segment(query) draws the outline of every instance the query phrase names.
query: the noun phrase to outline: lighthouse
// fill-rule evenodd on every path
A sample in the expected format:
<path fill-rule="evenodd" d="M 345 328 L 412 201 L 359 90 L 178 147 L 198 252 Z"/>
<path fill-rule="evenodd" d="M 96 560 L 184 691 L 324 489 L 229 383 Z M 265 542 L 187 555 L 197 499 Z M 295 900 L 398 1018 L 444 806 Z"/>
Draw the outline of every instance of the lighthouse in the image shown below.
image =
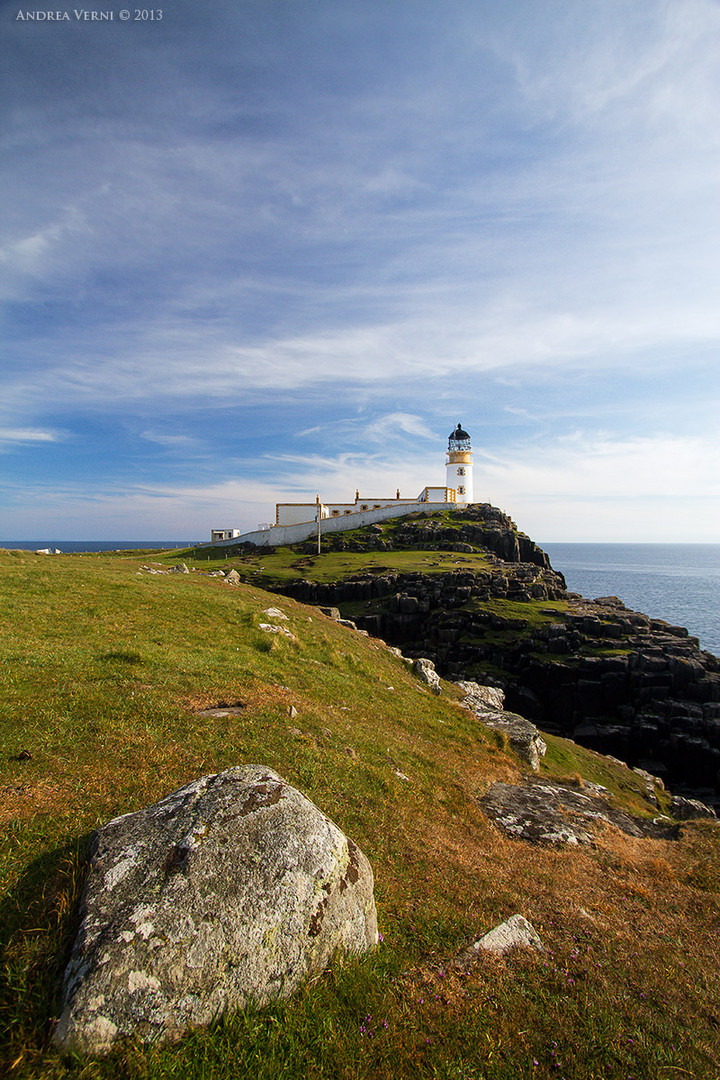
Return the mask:
<path fill-rule="evenodd" d="M 450 434 L 447 453 L 448 457 L 446 465 L 446 488 L 455 490 L 455 502 L 459 504 L 473 503 L 473 474 L 472 449 L 469 435 L 458 422 L 456 429 Z"/>

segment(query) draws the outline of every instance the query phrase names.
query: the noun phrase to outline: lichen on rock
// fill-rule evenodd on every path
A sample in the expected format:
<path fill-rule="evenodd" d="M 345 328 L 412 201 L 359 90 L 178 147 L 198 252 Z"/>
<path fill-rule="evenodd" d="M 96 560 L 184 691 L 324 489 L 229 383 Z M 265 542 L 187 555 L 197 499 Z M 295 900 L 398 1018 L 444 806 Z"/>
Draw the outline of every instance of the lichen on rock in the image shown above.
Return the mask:
<path fill-rule="evenodd" d="M 132 1036 L 148 1043 L 178 1037 L 192 1025 L 208 1024 L 226 1011 L 287 996 L 309 975 L 324 968 L 337 950 L 360 953 L 376 944 L 377 926 L 371 867 L 360 849 L 305 797 L 270 769 L 251 764 L 199 779 L 145 810 L 114 819 L 95 834 L 81 913 L 82 921 L 64 979 L 62 1010 L 55 1037 L 59 1044 L 103 1054 L 119 1039 Z"/>
<path fill-rule="evenodd" d="M 525 718 L 517 714 L 503 710 L 504 694 L 500 688 L 482 686 L 470 681 L 464 681 L 457 684 L 465 693 L 464 703 L 476 716 L 485 725 L 507 737 L 512 748 L 535 772 L 539 771 L 541 758 L 546 754 L 547 746 L 536 726 Z"/>

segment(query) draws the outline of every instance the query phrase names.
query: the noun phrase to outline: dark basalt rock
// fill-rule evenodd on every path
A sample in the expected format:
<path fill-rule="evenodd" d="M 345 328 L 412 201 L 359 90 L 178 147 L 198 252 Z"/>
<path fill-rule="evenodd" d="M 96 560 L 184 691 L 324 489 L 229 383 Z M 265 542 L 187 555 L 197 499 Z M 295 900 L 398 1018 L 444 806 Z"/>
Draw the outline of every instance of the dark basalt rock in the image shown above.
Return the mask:
<path fill-rule="evenodd" d="M 487 569 L 457 567 L 442 573 L 401 573 L 379 568 L 336 583 L 295 582 L 279 590 L 307 603 L 355 607 L 352 617 L 358 627 L 401 648 L 406 655 L 431 659 L 442 677 L 500 685 L 505 691 L 507 709 L 531 720 L 542 731 L 569 737 L 599 752 L 612 754 L 633 765 L 652 758 L 673 788 L 709 801 L 720 800 L 720 659 L 702 650 L 688 631 L 626 608 L 616 596 L 590 600 L 566 591 L 564 577 L 552 570 L 549 559 L 532 541 L 518 533 L 510 517 L 484 503 L 455 513 L 456 524 L 430 512 L 410 515 L 382 533 L 395 548 L 456 551 L 459 544 L 486 553 Z M 566 600 L 566 611 L 549 610 L 553 621 L 537 622 L 537 602 Z M 494 600 L 513 601 L 517 606 L 511 618 L 483 605 Z M 365 533 L 358 550 L 372 550 L 380 541 L 380 533 Z M 522 617 L 522 604 L 532 602 L 527 618 Z M 363 601 L 367 610 L 357 614 L 358 601 Z"/>

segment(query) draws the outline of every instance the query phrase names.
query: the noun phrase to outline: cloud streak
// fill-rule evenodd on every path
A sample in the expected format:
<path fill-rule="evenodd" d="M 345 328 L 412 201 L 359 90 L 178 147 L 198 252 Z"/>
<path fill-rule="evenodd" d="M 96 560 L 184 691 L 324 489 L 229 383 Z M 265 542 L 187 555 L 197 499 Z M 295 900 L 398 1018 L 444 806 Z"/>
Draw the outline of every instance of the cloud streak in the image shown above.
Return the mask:
<path fill-rule="evenodd" d="M 52 443 L 60 441 L 61 437 L 57 432 L 31 428 L 8 428 L 0 427 L 0 446 L 7 446 L 44 443 Z"/>

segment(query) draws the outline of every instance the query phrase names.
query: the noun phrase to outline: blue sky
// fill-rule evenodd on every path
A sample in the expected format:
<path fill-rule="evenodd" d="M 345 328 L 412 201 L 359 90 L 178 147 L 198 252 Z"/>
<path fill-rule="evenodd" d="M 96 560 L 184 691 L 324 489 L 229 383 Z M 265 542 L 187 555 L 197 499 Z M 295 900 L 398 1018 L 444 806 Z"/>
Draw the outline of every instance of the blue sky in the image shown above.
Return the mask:
<path fill-rule="evenodd" d="M 426 484 L 443 483 L 446 436 L 460 419 L 475 446 L 475 498 L 500 506 L 538 541 L 720 541 L 720 124 L 720 3 L 711 0 L 275 0 L 170 0 L 158 22 L 122 22 L 112 0 L 83 9 L 114 12 L 113 22 L 77 21 L 74 6 L 53 3 L 70 21 L 35 21 L 17 15 L 46 10 L 1 1 L 0 17 L 4 78 L 0 132 L 2 352 L 0 407 L 0 538 L 206 539 L 212 526 L 250 528 L 273 517 L 275 501 L 345 500 L 355 493 L 415 495 Z"/>

